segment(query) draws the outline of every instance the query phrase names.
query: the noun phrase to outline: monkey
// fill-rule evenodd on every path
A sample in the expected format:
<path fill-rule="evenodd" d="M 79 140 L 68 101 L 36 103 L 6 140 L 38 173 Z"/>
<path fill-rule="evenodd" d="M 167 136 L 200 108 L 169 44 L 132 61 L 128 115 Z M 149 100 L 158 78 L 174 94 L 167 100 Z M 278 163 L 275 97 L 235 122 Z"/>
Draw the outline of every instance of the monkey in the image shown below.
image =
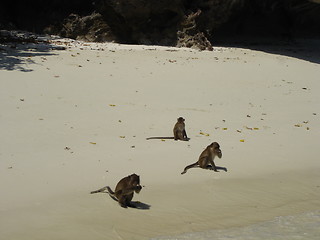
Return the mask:
<path fill-rule="evenodd" d="M 188 141 L 191 139 L 187 137 L 187 136 L 185 128 L 185 122 L 184 124 L 185 119 L 183 117 L 179 117 L 177 120 L 176 124 L 174 126 L 173 131 L 174 137 L 152 137 L 146 138 L 146 140 L 155 139 L 172 139 L 177 140 Z"/>
<path fill-rule="evenodd" d="M 224 168 L 216 167 L 214 160 L 215 156 L 217 156 L 220 158 L 222 157 L 222 153 L 220 149 L 220 145 L 216 142 L 214 142 L 209 145 L 206 148 L 200 155 L 198 160 L 196 163 L 186 166 L 181 174 L 185 174 L 186 173 L 188 169 L 196 167 L 200 167 L 200 168 L 213 170 L 216 172 L 218 172 L 218 168 L 227 171 L 226 168 Z"/>
<path fill-rule="evenodd" d="M 173 131 L 174 135 L 174 140 L 177 140 L 188 141 L 188 139 L 185 129 L 185 122 L 184 124 L 185 119 L 183 117 L 179 117 L 177 120 L 177 122 L 174 127 Z"/>
<path fill-rule="evenodd" d="M 134 192 L 138 193 L 137 194 L 141 191 L 142 187 L 140 184 L 140 178 L 137 174 L 133 174 L 128 176 L 121 179 L 116 186 L 115 191 L 112 191 L 110 187 L 108 186 L 104 187 L 108 190 L 109 195 L 114 199 L 118 201 L 119 205 L 124 208 L 130 207 L 135 208 L 137 207 L 131 203 L 131 201 L 134 195 Z"/>

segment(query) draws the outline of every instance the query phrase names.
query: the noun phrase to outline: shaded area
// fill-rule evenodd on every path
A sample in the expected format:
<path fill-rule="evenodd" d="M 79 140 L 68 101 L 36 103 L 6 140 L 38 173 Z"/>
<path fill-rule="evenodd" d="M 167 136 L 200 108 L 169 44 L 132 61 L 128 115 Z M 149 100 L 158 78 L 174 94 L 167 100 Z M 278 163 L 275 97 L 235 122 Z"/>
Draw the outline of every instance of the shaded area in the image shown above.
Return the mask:
<path fill-rule="evenodd" d="M 320 39 L 303 39 L 287 42 L 289 41 L 282 41 L 278 39 L 268 39 L 270 40 L 262 39 L 256 39 L 253 38 L 244 40 L 232 43 L 232 42 L 227 43 L 223 44 L 218 44 L 218 46 L 223 47 L 231 47 L 249 49 L 257 51 L 289 57 L 290 57 L 310 62 L 317 64 L 320 64 Z"/>
<path fill-rule="evenodd" d="M 271 38 L 285 40 L 309 37 L 320 37 L 320 1 L 316 0 L 202 0 L 195 1 L 191 0 L 168 0 L 156 1 L 134 0 L 88 0 L 80 1 L 72 0 L 68 1 L 54 0 L 45 3 L 39 0 L 30 1 L 12 0 L 4 0 L 0 5 L 0 28 L 7 29 L 20 29 L 40 33 L 56 34 L 65 37 L 69 37 L 80 40 L 95 41 L 115 41 L 120 43 L 193 47 L 202 50 L 206 49 L 210 50 L 212 45 L 238 40 L 245 44 L 244 38 Z"/>
<path fill-rule="evenodd" d="M 25 32 L 5 31 L 0 31 L 0 70 L 4 70 L 11 71 L 16 70 L 24 72 L 29 72 L 33 71 L 29 66 L 36 63 L 31 59 L 34 57 L 44 57 L 49 56 L 55 54 L 51 50 L 63 50 L 65 49 L 51 44 L 46 40 L 40 39 L 36 36 Z"/>

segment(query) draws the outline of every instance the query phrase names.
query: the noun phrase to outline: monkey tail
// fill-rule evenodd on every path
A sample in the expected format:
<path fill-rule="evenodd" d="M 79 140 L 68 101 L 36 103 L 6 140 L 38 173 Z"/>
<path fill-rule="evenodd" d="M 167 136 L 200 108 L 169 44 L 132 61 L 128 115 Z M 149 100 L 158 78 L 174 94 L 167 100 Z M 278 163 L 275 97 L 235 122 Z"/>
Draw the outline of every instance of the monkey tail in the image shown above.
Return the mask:
<path fill-rule="evenodd" d="M 109 186 L 106 186 L 106 190 L 107 189 L 109 194 L 111 195 L 115 195 L 115 191 L 114 193 Z"/>
<path fill-rule="evenodd" d="M 195 163 L 190 165 L 189 165 L 185 167 L 183 172 L 180 174 L 185 174 L 186 173 L 188 169 L 195 167 L 198 167 L 198 162 Z"/>
<path fill-rule="evenodd" d="M 146 138 L 146 140 L 157 139 L 161 140 L 162 139 L 174 139 L 174 137 L 150 137 Z"/>
<path fill-rule="evenodd" d="M 97 190 L 89 192 L 91 193 L 89 194 L 92 194 L 102 192 L 108 187 L 104 187 Z"/>

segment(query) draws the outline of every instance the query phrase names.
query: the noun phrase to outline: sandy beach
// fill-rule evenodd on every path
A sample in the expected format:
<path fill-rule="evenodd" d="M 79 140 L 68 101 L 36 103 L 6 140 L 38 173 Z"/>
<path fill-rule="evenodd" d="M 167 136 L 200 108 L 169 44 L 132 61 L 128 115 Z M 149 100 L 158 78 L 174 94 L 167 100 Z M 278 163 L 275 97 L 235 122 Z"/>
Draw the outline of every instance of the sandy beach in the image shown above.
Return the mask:
<path fill-rule="evenodd" d="M 320 166 L 319 162 L 320 118 L 320 58 L 311 45 L 296 44 L 287 46 L 225 47 L 215 47 L 213 52 L 151 46 L 86 43 L 61 39 L 47 45 L 19 45 L 14 48 L 0 46 L 0 190 L 0 240 L 75 239 L 149 239 L 161 236 L 243 226 L 269 220 L 277 216 L 286 216 L 320 209 Z M 143 190 L 132 199 L 141 209 L 122 208 L 105 193 L 89 194 L 94 190 L 108 185 L 113 189 L 120 179 L 133 173 L 140 175 Z M 217 172 L 201 169 L 191 169 L 184 175 L 180 174 L 185 166 L 195 162 L 205 147 L 215 141 L 220 144 L 223 156 L 215 161 L 217 166 L 227 168 L 227 172 Z M 186 119 L 186 130 L 190 141 L 158 140 L 145 140 L 152 136 L 170 137 L 176 120 L 180 115 Z M 55 46 L 65 46 L 66 50 L 57 50 Z"/>

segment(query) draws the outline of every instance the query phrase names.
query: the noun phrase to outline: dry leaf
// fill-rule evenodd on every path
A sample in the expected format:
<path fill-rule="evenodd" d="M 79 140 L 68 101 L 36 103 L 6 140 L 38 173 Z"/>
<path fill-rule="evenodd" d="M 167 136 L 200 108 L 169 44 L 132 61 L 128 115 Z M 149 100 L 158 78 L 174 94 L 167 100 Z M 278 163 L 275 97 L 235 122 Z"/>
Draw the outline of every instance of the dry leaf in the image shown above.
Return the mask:
<path fill-rule="evenodd" d="M 125 138 L 125 136 L 120 136 L 120 138 Z"/>
<path fill-rule="evenodd" d="M 95 142 L 88 142 L 91 144 L 95 145 L 97 143 Z"/>
<path fill-rule="evenodd" d="M 200 132 L 200 134 L 206 136 L 210 136 L 210 134 L 206 133 Z"/>
<path fill-rule="evenodd" d="M 109 106 L 113 107 L 117 106 L 113 104 L 109 104 Z"/>
<path fill-rule="evenodd" d="M 241 138 L 240 142 L 244 142 L 246 140 L 242 139 Z"/>

